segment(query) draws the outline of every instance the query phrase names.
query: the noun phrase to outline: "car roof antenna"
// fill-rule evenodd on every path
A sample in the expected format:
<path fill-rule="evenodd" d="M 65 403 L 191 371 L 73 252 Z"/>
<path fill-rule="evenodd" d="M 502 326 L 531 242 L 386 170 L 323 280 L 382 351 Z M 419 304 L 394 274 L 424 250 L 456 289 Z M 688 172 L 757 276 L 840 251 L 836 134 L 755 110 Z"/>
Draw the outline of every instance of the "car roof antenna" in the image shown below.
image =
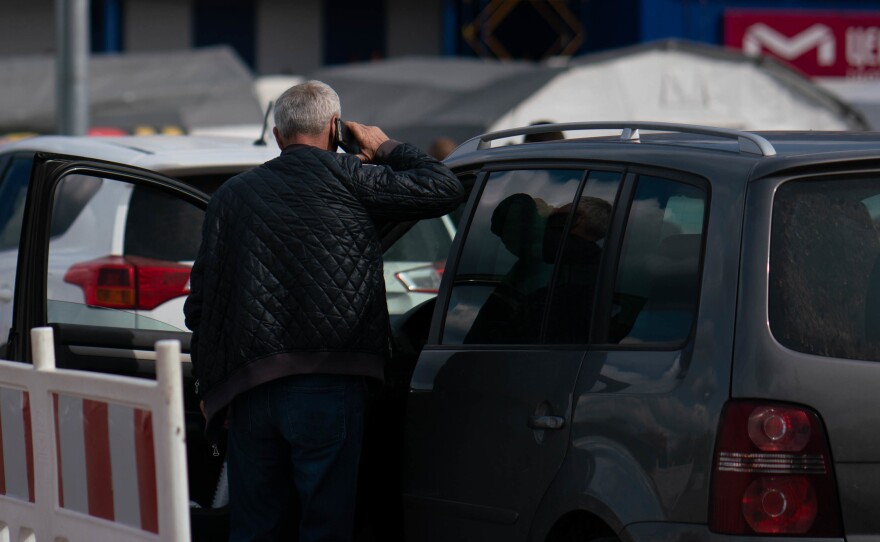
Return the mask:
<path fill-rule="evenodd" d="M 270 100 L 264 116 L 264 118 L 260 137 L 258 140 L 254 141 L 253 145 L 258 146 L 266 146 L 266 132 L 268 125 L 268 119 L 273 107 L 274 102 Z"/>

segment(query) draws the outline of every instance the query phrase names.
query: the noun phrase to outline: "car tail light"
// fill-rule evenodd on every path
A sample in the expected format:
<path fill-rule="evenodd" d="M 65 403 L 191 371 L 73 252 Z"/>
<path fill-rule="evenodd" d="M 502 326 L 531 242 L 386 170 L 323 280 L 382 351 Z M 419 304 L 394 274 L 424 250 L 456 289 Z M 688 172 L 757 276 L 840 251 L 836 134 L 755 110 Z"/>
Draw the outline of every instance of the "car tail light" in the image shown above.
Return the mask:
<path fill-rule="evenodd" d="M 818 416 L 810 410 L 790 405 L 738 401 L 728 403 L 722 414 L 714 461 L 710 509 L 710 530 L 719 533 L 742 535 L 799 535 L 811 537 L 840 537 L 842 531 L 836 485 L 833 474 L 829 449 L 823 425 Z"/>
<path fill-rule="evenodd" d="M 408 291 L 412 292 L 433 293 L 438 293 L 445 266 L 445 261 L 441 261 L 407 270 L 396 273 L 396 278 L 402 282 Z"/>
<path fill-rule="evenodd" d="M 133 256 L 109 256 L 76 264 L 71 267 L 64 276 L 64 281 L 79 286 L 84 290 L 86 304 L 92 306 L 123 309 L 152 310 L 168 300 L 189 294 L 189 285 L 190 267 L 176 262 L 171 262 Z"/>

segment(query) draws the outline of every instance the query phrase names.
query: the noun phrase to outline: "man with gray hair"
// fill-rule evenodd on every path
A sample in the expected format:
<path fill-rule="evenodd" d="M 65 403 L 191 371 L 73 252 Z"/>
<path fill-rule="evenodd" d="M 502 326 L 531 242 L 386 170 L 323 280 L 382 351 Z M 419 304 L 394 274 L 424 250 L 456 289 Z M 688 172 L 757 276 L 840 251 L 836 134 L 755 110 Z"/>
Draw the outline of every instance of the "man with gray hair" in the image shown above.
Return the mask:
<path fill-rule="evenodd" d="M 390 328 L 385 297 L 379 224 L 442 216 L 456 208 L 465 196 L 461 184 L 446 166 L 409 144 L 392 141 L 377 127 L 345 122 L 361 149 L 357 155 L 336 153 L 340 108 L 338 95 L 325 83 L 311 81 L 290 88 L 276 101 L 274 135 L 282 155 L 225 182 L 212 197 L 205 217 L 201 247 L 191 272 L 191 294 L 185 304 L 186 325 L 193 331 L 191 353 L 209 439 L 215 441 L 225 421 L 228 427 L 228 461 L 230 498 L 230 540 L 280 540 L 291 536 L 285 525 L 299 511 L 298 537 L 301 542 L 352 539 L 357 474 L 364 422 L 365 380 L 381 381 L 390 342 Z"/>

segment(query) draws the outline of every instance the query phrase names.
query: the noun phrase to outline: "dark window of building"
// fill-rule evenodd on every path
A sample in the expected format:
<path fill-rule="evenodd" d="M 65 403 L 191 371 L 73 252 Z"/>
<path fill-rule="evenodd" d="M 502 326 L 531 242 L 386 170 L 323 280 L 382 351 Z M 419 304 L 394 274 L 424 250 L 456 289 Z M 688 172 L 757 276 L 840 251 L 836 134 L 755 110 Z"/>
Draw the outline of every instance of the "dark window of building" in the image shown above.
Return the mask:
<path fill-rule="evenodd" d="M 384 0 L 333 0 L 324 2 L 323 10 L 324 24 L 324 64 L 334 64 L 369 61 L 384 58 L 385 54 L 386 21 L 385 4 Z"/>
<path fill-rule="evenodd" d="M 123 51 L 124 31 L 123 0 L 91 0 L 90 8 L 91 16 L 90 20 L 91 52 L 115 53 Z"/>
<path fill-rule="evenodd" d="M 516 0 L 501 2 L 492 2 L 473 0 L 458 0 L 457 6 L 445 6 L 444 15 L 446 24 L 450 24 L 448 32 L 458 32 L 458 54 L 503 59 L 540 60 L 556 56 L 569 56 L 582 52 L 586 36 L 583 18 L 584 2 L 580 0 L 560 0 L 552 2 L 528 0 Z M 447 44 L 444 49 L 448 51 L 452 48 Z M 609 25 L 607 19 L 602 24 Z"/>
<path fill-rule="evenodd" d="M 253 69 L 255 65 L 255 33 L 256 23 L 255 0 L 195 0 L 193 6 L 193 40 L 196 47 L 216 45 L 229 45 L 234 49 L 245 63 Z M 291 46 L 296 46 L 292 40 Z"/>

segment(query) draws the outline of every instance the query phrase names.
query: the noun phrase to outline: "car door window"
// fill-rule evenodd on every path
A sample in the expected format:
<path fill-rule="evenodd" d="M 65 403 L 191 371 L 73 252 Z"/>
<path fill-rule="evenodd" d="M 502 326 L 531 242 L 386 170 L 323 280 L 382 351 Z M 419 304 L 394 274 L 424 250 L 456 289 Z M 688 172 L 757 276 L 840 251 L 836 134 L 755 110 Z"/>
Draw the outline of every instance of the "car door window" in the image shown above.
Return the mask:
<path fill-rule="evenodd" d="M 545 342 L 560 344 L 582 344 L 588 342 L 595 294 L 613 208 L 622 175 L 616 172 L 590 171 L 584 189 L 576 203 L 564 206 L 550 214 L 544 238 L 544 251 L 553 250 L 550 245 L 556 243 L 560 245 L 557 267 L 551 292 L 552 298 L 545 327 Z"/>
<path fill-rule="evenodd" d="M 455 233 L 455 228 L 449 216 L 418 221 L 384 252 L 384 271 L 386 286 L 386 296 L 390 315 L 402 314 L 419 304 L 436 296 L 445 266 L 446 259 Z"/>
<path fill-rule="evenodd" d="M 614 289 L 608 339 L 610 343 L 629 344 L 677 345 L 686 340 L 693 325 L 697 307 L 707 195 L 705 189 L 695 185 L 657 177 L 641 176 L 638 180 L 627 220 Z"/>
<path fill-rule="evenodd" d="M 138 329 L 184 330 L 182 306 L 189 289 L 189 274 L 200 240 L 204 210 L 154 186 L 76 174 L 63 176 L 56 187 L 51 230 L 64 229 L 63 233 L 50 238 L 48 257 L 47 292 L 49 322 L 80 324 Z M 81 209 L 72 220 L 64 208 L 81 205 Z M 57 224 L 70 221 L 63 229 Z"/>
<path fill-rule="evenodd" d="M 537 342 L 540 336 L 548 290 L 559 248 L 558 238 L 552 235 L 555 224 L 571 214 L 572 204 L 584 173 L 580 170 L 548 169 L 492 172 L 489 176 L 468 231 L 467 237 L 455 275 L 444 324 L 443 344 L 495 344 Z"/>
<path fill-rule="evenodd" d="M 141 185 L 132 188 L 125 224 L 123 252 L 129 256 L 136 256 L 163 261 L 192 262 L 196 257 L 201 241 L 201 230 L 204 217 L 204 211 L 195 206 L 180 199 L 174 195 Z"/>

